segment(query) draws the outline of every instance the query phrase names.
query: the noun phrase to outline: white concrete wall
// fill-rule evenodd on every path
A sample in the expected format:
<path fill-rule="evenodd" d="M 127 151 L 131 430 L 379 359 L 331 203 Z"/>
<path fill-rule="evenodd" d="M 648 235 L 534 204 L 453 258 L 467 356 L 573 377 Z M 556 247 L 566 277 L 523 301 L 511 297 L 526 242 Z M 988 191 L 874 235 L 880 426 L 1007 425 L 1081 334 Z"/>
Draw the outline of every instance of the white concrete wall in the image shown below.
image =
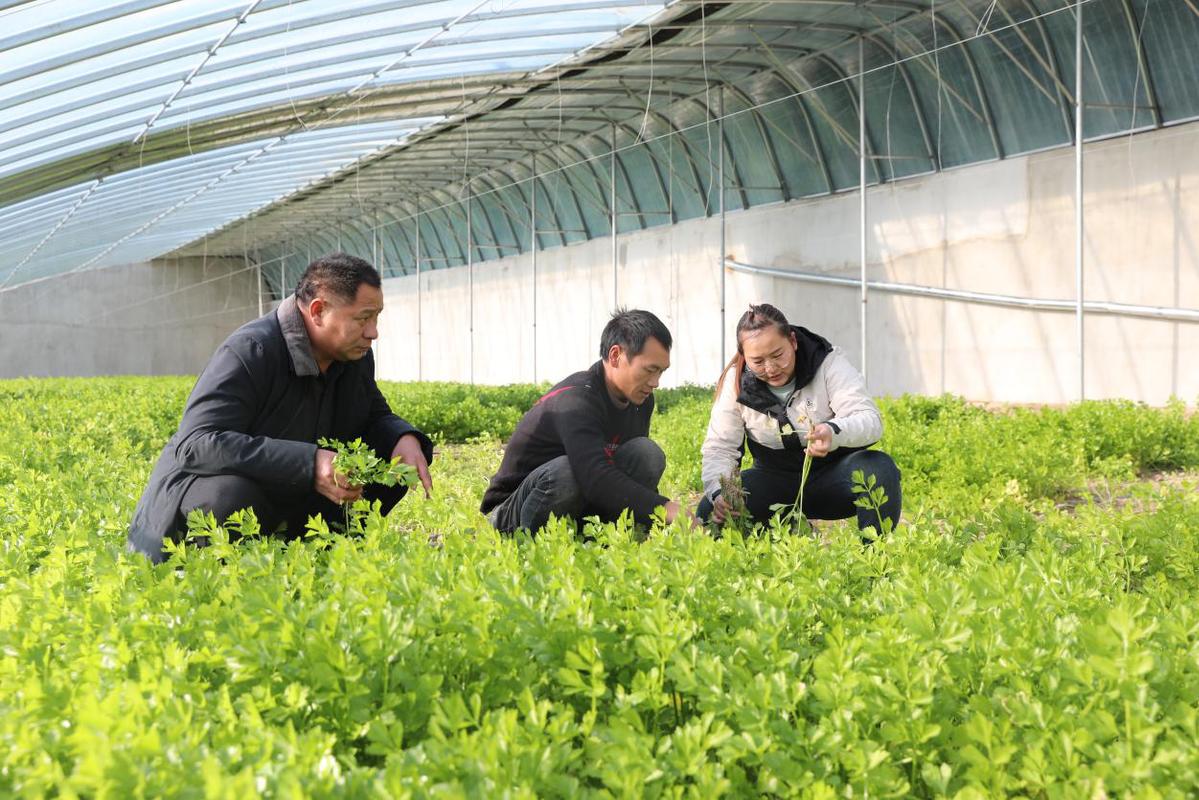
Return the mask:
<path fill-rule="evenodd" d="M 245 269 L 242 259 L 190 258 L 86 271 L 48 279 L 0 293 L 0 377 L 47 376 L 85 376 L 127 374 L 198 374 L 223 339 L 241 324 L 257 316 L 257 272 Z"/>
<path fill-rule="evenodd" d="M 869 277 L 881 280 L 1064 300 L 1074 297 L 1073 151 L 1065 149 L 976 166 L 874 188 L 867 193 Z M 427 271 L 421 278 L 421 333 L 418 337 L 417 280 L 412 276 L 385 281 L 387 304 L 378 352 L 381 378 L 470 380 L 483 383 L 558 379 L 596 359 L 598 337 L 613 303 L 610 239 L 599 240 L 539 253 L 537 292 L 537 370 L 533 370 L 533 286 L 530 255 L 480 263 L 474 267 L 474 331 L 471 337 L 467 269 Z M 874 293 L 868 302 L 869 383 L 876 394 L 953 392 L 972 399 L 1023 402 L 1068 402 L 1078 390 L 1074 316 Z M 1092 300 L 1199 308 L 1199 123 L 1086 146 L 1086 297 Z M 618 245 L 618 293 L 621 304 L 652 309 L 666 322 L 677 339 L 665 385 L 713 382 L 720 369 L 721 337 L 732 355 L 732 326 L 749 301 L 768 301 L 780 306 L 796 322 L 823 334 L 861 360 L 858 291 L 727 272 L 727 320 L 720 325 L 719 219 L 705 219 L 621 236 Z M 1087 394 L 1091 397 L 1125 397 L 1157 404 L 1175 394 L 1193 404 L 1199 393 L 1199 325 L 1088 315 L 1086 324 Z M 858 195 L 851 193 L 730 214 L 727 219 L 727 253 L 745 263 L 857 277 L 858 271 Z"/>

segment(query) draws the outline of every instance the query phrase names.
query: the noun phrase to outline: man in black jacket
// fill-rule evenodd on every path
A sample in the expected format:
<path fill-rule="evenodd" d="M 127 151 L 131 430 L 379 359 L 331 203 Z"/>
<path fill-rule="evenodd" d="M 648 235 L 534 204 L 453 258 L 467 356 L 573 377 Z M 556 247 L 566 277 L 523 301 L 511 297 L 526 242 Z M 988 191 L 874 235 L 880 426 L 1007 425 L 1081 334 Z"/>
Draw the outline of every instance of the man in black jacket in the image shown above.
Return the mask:
<path fill-rule="evenodd" d="M 648 523 L 656 507 L 664 505 L 668 522 L 681 512 L 680 504 L 658 493 L 657 487 L 667 461 L 660 447 L 647 437 L 654 405 L 652 393 L 670 362 L 671 334 L 657 317 L 646 310 L 617 310 L 601 335 L 600 360 L 587 370 L 569 376 L 541 398 L 520 420 L 509 442 L 500 467 L 484 495 L 481 508 L 496 529 L 509 533 L 521 528 L 534 532 L 542 527 L 551 515 L 580 517 L 594 514 L 605 520 L 614 520 L 627 508 L 638 523 Z"/>
<path fill-rule="evenodd" d="M 156 561 L 163 561 L 162 542 L 186 529 L 186 515 L 195 508 L 211 512 L 221 521 L 238 509 L 253 507 L 263 531 L 272 532 L 283 525 L 292 537 L 301 532 L 309 515 L 339 518 L 338 506 L 363 496 L 363 488 L 352 488 L 332 468 L 334 453 L 315 444 L 321 436 L 347 441 L 361 437 L 381 458 L 399 458 L 417 469 L 427 496 L 432 486 L 427 463 L 433 458 L 431 440 L 392 412 L 376 385 L 371 344 L 378 334 L 377 320 L 384 304 L 379 274 L 368 262 L 339 252 L 311 262 L 293 294 L 274 311 L 239 328 L 218 349 L 193 387 L 178 430 L 164 447 L 134 514 L 126 546 Z M 364 496 L 380 501 L 385 514 L 402 498 L 407 488 L 370 486 Z"/>

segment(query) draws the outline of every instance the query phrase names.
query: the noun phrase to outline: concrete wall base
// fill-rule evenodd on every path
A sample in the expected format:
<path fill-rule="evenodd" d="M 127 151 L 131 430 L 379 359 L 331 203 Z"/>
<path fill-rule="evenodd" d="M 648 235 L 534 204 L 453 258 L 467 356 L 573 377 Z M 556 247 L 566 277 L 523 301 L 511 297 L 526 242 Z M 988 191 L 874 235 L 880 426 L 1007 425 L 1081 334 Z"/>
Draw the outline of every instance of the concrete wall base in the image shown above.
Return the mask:
<path fill-rule="evenodd" d="M 398 380 L 555 381 L 597 359 L 598 337 L 613 304 L 611 242 L 603 239 L 539 252 L 535 320 L 532 258 L 527 254 L 474 265 L 473 329 L 466 268 L 435 270 L 385 281 L 387 309 L 377 350 L 380 377 Z M 1075 297 L 1073 150 L 1060 149 L 873 187 L 868 190 L 868 279 L 1044 298 Z M 874 293 L 868 300 L 868 383 L 875 394 L 951 392 L 975 400 L 1060 403 L 1078 399 L 1078 369 L 1075 316 Z M 1199 309 L 1199 123 L 1085 146 L 1085 293 L 1086 299 Z M 728 271 L 725 318 L 721 321 L 720 220 L 712 217 L 620 236 L 617 250 L 616 291 L 620 303 L 654 310 L 672 330 L 676 343 L 664 385 L 715 382 L 725 356 L 734 353 L 733 326 L 749 302 L 769 301 L 781 307 L 792 319 L 843 346 L 857 364 L 861 359 L 860 299 L 857 289 L 818 286 Z M 1199 391 L 1199 325 L 1090 315 L 1086 319 L 1086 396 L 1125 397 L 1158 405 L 1174 395 L 1194 404 Z M 859 274 L 859 195 L 849 193 L 728 214 L 725 251 L 743 263 L 855 277 Z"/>
<path fill-rule="evenodd" d="M 246 269 L 244 261 L 230 258 L 188 258 L 79 272 L 36 282 L 0 294 L 0 377 L 197 374 L 227 334 L 258 314 L 257 271 Z"/>

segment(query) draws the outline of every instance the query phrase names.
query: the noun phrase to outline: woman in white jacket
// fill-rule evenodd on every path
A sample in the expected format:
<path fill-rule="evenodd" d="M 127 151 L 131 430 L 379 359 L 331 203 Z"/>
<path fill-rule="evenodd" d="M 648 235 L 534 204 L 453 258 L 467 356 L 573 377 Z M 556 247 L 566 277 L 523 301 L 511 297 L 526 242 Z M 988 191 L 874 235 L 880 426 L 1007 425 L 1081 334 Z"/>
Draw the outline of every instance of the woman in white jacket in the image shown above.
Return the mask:
<path fill-rule="evenodd" d="M 773 504 L 794 504 L 805 458 L 814 458 L 804 493 L 804 515 L 814 519 L 841 519 L 856 515 L 859 527 L 880 527 L 877 511 L 855 507 L 851 474 L 857 469 L 874 476 L 888 497 L 880 513 L 897 525 L 901 507 L 900 473 L 891 457 L 882 451 L 865 449 L 881 438 L 883 424 L 877 407 L 866 391 L 864 380 L 839 348 L 804 328 L 790 325 L 782 312 L 769 304 L 751 305 L 737 325 L 738 354 L 721 375 L 702 452 L 702 476 L 705 494 L 696 512 L 701 519 L 723 522 L 729 508 L 721 494 L 721 477 L 730 477 L 739 470 L 745 445 L 753 457 L 753 466 L 741 474 L 747 509 L 754 522 L 768 522 Z"/>

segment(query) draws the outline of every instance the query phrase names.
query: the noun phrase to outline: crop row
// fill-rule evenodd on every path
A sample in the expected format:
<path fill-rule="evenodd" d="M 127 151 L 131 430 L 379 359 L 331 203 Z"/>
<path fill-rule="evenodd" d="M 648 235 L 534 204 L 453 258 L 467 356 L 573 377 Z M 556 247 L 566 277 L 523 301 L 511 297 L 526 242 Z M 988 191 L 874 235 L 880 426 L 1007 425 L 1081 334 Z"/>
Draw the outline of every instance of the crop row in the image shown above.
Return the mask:
<path fill-rule="evenodd" d="M 309 540 L 289 545 L 263 537 L 181 551 L 160 567 L 122 552 L 124 528 L 153 459 L 176 422 L 190 384 L 186 378 L 0 382 L 0 792 L 18 796 L 500 796 L 1185 797 L 1199 793 L 1199 497 L 1192 479 L 1158 472 L 1199 467 L 1199 424 L 1180 407 L 1152 409 L 1116 402 L 995 414 L 952 398 L 886 400 L 886 446 L 905 472 L 905 524 L 867 548 L 847 525 L 822 523 L 810 538 L 769 530 L 714 538 L 675 527 L 659 529 L 645 540 L 626 524 L 590 526 L 584 537 L 560 523 L 533 540 L 498 538 L 476 511 L 478 497 L 501 452 L 500 441 L 538 387 L 386 386 L 395 407 L 441 440 L 433 501 L 407 500 L 388 519 L 363 511 L 351 538 L 315 525 Z M 709 406 L 705 389 L 664 392 L 654 432 L 667 450 L 671 491 L 698 489 L 698 448 Z"/>

